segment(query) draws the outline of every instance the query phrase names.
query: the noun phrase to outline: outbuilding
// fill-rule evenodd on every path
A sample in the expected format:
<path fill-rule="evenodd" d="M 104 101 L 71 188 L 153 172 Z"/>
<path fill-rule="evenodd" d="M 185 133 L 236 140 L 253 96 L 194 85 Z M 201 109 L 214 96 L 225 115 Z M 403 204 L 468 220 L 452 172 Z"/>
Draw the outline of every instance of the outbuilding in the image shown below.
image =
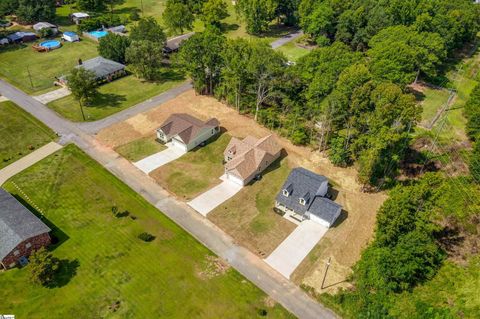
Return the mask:
<path fill-rule="evenodd" d="M 33 29 L 38 33 L 44 32 L 42 31 L 44 30 L 51 30 L 51 35 L 56 35 L 58 32 L 58 27 L 48 22 L 39 22 L 34 25 L 33 24 Z"/>
<path fill-rule="evenodd" d="M 0 45 L 4 45 L 9 44 L 9 42 L 8 38 L 0 38 Z"/>
<path fill-rule="evenodd" d="M 36 40 L 37 37 L 36 37 L 35 33 L 29 32 L 16 32 L 7 36 L 8 40 L 13 43 L 19 43 L 32 41 Z"/>
<path fill-rule="evenodd" d="M 87 13 L 79 12 L 75 12 L 77 13 L 72 13 L 70 16 L 72 21 L 76 24 L 80 24 L 82 20 L 87 19 L 90 17 Z"/>
<path fill-rule="evenodd" d="M 63 33 L 62 38 L 63 39 L 66 41 L 71 42 L 75 42 L 80 40 L 79 36 L 74 32 L 68 31 Z"/>
<path fill-rule="evenodd" d="M 27 262 L 28 256 L 34 251 L 47 246 L 51 243 L 51 239 L 48 233 L 52 230 L 8 192 L 0 188 L 0 267 L 7 269 L 12 268 L 19 264 L 23 264 Z"/>

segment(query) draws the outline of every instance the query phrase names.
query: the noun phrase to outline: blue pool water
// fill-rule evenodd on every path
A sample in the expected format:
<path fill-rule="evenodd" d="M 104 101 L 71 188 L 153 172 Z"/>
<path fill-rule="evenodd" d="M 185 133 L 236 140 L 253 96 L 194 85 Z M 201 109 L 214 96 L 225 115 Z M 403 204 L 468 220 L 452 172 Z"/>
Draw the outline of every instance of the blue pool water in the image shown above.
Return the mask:
<path fill-rule="evenodd" d="M 61 43 L 59 41 L 55 40 L 47 40 L 49 41 L 44 41 L 40 43 L 40 46 L 43 47 L 50 49 L 55 49 L 60 47 L 61 45 Z"/>
<path fill-rule="evenodd" d="M 92 31 L 87 33 L 98 39 L 107 35 L 109 33 L 106 31 Z"/>

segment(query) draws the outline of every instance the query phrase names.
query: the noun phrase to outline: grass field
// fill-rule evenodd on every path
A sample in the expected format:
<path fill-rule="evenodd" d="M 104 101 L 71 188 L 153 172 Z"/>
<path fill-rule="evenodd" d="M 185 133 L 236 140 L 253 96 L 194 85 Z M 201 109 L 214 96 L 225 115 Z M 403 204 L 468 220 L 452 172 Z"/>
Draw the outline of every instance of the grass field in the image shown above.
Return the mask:
<path fill-rule="evenodd" d="M 292 232 L 296 225 L 288 221 L 273 211 L 275 197 L 285 181 L 290 171 L 287 161 L 288 160 L 284 159 L 280 162 L 276 162 L 271 165 L 264 174 L 263 179 L 243 188 L 240 192 L 208 214 L 208 218 L 230 235 L 237 241 L 259 255 L 265 257 L 270 253 Z"/>
<path fill-rule="evenodd" d="M 277 48 L 277 51 L 283 52 L 288 59 L 288 60 L 292 61 L 296 61 L 310 52 L 310 50 L 297 46 L 294 42 L 290 42 L 286 44 Z"/>
<path fill-rule="evenodd" d="M 138 161 L 148 156 L 156 153 L 166 149 L 164 145 L 160 143 L 155 140 L 156 136 L 153 135 L 139 139 L 133 141 L 115 148 L 115 151 L 127 159 L 133 162 Z"/>
<path fill-rule="evenodd" d="M 54 88 L 53 84 L 56 77 L 67 74 L 78 63 L 78 59 L 86 60 L 98 56 L 96 43 L 87 39 L 73 43 L 64 43 L 62 47 L 47 53 L 40 53 L 35 51 L 31 48 L 32 43 L 20 45 L 11 45 L 0 48 L 0 77 L 6 80 L 28 93 L 38 93 L 42 91 Z"/>
<path fill-rule="evenodd" d="M 62 270 L 55 284 L 48 288 L 32 285 L 28 279 L 28 268 L 11 270 L 0 274 L 0 313 L 13 313 L 19 318 L 68 318 L 73 316 L 80 318 L 256 318 L 263 308 L 267 311 L 267 318 L 294 318 L 278 305 L 268 305 L 266 295 L 230 267 L 216 267 L 220 263 L 212 253 L 76 147 L 70 145 L 16 176 L 4 185 L 7 190 L 18 196 L 18 191 L 11 182 L 16 183 L 43 212 L 47 221 L 60 241 L 52 249 L 54 255 L 62 261 Z M 145 231 L 157 236 L 154 241 L 147 243 L 140 240 L 136 236 Z M 111 206 L 117 206 L 120 211 L 128 211 L 131 216 L 119 218 L 112 216 Z"/>
<path fill-rule="evenodd" d="M 231 138 L 229 134 L 224 133 L 216 139 L 211 140 L 206 146 L 194 149 L 173 162 L 167 164 L 150 173 L 150 174 L 158 183 L 181 199 L 185 200 L 189 200 L 193 198 L 221 182 L 219 178 L 224 172 L 223 159 L 223 153 Z"/>
<path fill-rule="evenodd" d="M 434 118 L 438 111 L 447 103 L 450 93 L 447 89 L 436 89 L 428 87 L 425 87 L 423 91 L 423 101 L 421 102 L 422 108 L 422 117 L 421 122 L 424 127 L 428 126 Z"/>
<path fill-rule="evenodd" d="M 12 163 L 36 149 L 51 141 L 55 138 L 55 134 L 42 123 L 38 121 L 13 103 L 9 101 L 0 103 L 0 169 Z"/>
<path fill-rule="evenodd" d="M 84 107 L 86 121 L 93 121 L 98 120 L 123 110 L 170 89 L 177 85 L 183 81 L 182 77 L 177 74 L 172 72 L 167 74 L 164 82 L 146 82 L 131 75 L 119 79 L 107 84 L 101 85 L 98 89 L 98 94 L 89 106 Z M 79 105 L 72 95 L 60 99 L 49 103 L 48 106 L 64 117 L 70 120 L 79 122 L 83 120 Z"/>

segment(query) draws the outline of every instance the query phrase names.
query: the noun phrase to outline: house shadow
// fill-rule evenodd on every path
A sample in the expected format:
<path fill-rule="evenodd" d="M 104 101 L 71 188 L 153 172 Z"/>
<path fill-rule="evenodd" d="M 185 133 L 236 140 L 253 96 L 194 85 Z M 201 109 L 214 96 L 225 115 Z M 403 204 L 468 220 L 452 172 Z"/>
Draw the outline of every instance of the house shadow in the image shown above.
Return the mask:
<path fill-rule="evenodd" d="M 205 143 L 202 147 L 202 145 L 197 146 L 188 152 L 192 152 L 193 153 L 198 151 L 202 149 L 206 146 L 216 141 L 227 131 L 224 127 L 220 127 L 219 133 L 211 137 L 204 142 Z M 223 161 L 223 156 L 222 159 Z"/>
<path fill-rule="evenodd" d="M 331 227 L 331 228 L 335 228 L 339 226 L 347 219 L 349 214 L 348 213 L 346 210 L 342 209 L 340 214 L 338 218 L 335 221 Z"/>
<path fill-rule="evenodd" d="M 45 285 L 45 287 L 52 289 L 55 288 L 59 288 L 64 286 L 68 284 L 71 280 L 77 274 L 77 270 L 80 265 L 78 259 L 71 260 L 65 259 L 60 259 L 59 262 L 59 268 L 52 282 Z"/>
<path fill-rule="evenodd" d="M 38 218 L 51 229 L 50 235 L 52 240 L 51 244 L 48 248 L 49 251 L 54 251 L 58 247 L 68 240 L 70 237 L 58 227 L 38 211 L 26 201 L 21 197 L 17 195 L 13 195 L 17 200 Z"/>

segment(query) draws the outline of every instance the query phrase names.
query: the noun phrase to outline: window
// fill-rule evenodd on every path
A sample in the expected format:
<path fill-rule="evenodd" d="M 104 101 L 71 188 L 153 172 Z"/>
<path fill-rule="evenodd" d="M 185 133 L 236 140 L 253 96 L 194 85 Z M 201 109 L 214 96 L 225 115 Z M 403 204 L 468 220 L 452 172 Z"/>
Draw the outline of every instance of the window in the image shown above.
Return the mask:
<path fill-rule="evenodd" d="M 289 196 L 289 192 L 285 189 L 283 189 L 283 195 L 287 197 Z"/>
<path fill-rule="evenodd" d="M 304 198 L 300 198 L 299 201 L 299 202 L 301 205 L 305 205 L 306 203 L 305 199 Z"/>
<path fill-rule="evenodd" d="M 14 252 L 14 256 L 18 256 L 20 254 L 19 250 L 15 250 Z"/>
<path fill-rule="evenodd" d="M 28 249 L 29 248 L 32 246 L 31 243 L 26 243 L 25 247 Z"/>

